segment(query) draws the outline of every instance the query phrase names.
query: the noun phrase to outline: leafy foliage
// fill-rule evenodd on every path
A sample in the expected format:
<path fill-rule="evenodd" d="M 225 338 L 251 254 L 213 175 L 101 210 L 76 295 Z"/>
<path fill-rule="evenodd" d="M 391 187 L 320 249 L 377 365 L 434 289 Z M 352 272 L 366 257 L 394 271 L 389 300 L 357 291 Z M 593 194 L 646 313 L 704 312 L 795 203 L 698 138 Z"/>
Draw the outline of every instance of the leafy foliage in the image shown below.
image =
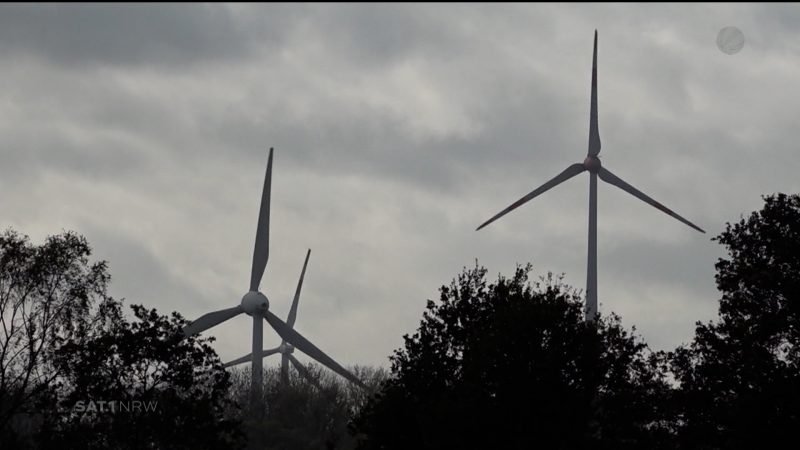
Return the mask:
<path fill-rule="evenodd" d="M 168 318 L 141 306 L 132 306 L 135 319 L 131 321 L 123 314 L 121 303 L 106 294 L 110 279 L 105 261 L 90 263 L 91 248 L 84 238 L 69 231 L 49 238 L 40 246 L 31 244 L 28 238 L 7 230 L 0 237 L 0 440 L 5 448 L 136 448 L 235 448 L 241 440 L 237 422 L 224 417 L 223 411 L 236 407 L 227 401 L 228 377 L 207 340 L 184 339 L 182 328 L 186 323 L 177 313 Z M 144 402 L 156 406 L 150 411 L 141 407 Z"/>
<path fill-rule="evenodd" d="M 263 409 L 255 414 L 246 410 L 241 418 L 247 427 L 255 427 L 256 439 L 269 449 L 306 450 L 337 449 L 353 449 L 356 441 L 348 432 L 348 424 L 368 400 L 379 388 L 387 376 L 385 369 L 360 366 L 350 368 L 351 372 L 365 383 L 366 389 L 358 387 L 316 364 L 306 365 L 307 376 L 290 376 L 288 384 L 283 382 L 278 368 L 268 368 L 264 373 L 263 399 L 260 403 Z M 243 369 L 232 372 L 233 384 L 231 395 L 236 402 L 244 405 L 248 401 L 251 380 L 249 370 Z M 262 417 L 255 423 L 252 417 Z"/>
<path fill-rule="evenodd" d="M 726 230 L 715 239 L 727 248 L 728 255 L 716 263 L 716 283 L 722 295 L 719 305 L 719 319 L 715 322 L 697 324 L 695 340 L 688 346 L 676 350 L 672 356 L 673 369 L 681 386 L 678 414 L 683 446 L 687 448 L 729 449 L 736 448 L 772 448 L 791 441 L 800 423 L 800 275 L 800 195 L 777 194 L 766 198 L 762 209 L 732 225 L 727 223 Z"/>
<path fill-rule="evenodd" d="M 54 365 L 62 375 L 58 385 L 58 408 L 56 414 L 49 414 L 45 422 L 44 447 L 60 448 L 65 442 L 85 449 L 118 448 L 142 449 L 149 448 L 189 449 L 204 448 L 234 448 L 241 444 L 242 437 L 236 421 L 226 418 L 223 412 L 232 407 L 227 397 L 230 381 L 217 356 L 205 340 L 183 336 L 182 328 L 188 323 L 174 312 L 169 318 L 137 304 L 132 307 L 136 321 L 129 321 L 123 316 L 120 302 L 109 300 L 101 304 L 86 334 L 67 341 L 54 352 Z M 90 410 L 85 403 L 117 402 L 115 410 Z M 152 407 L 132 409 L 133 401 Z"/>
<path fill-rule="evenodd" d="M 355 430 L 362 436 L 361 449 L 532 448 L 628 448 L 650 443 L 653 448 L 662 431 L 659 425 L 662 418 L 658 400 L 667 393 L 667 386 L 658 368 L 659 359 L 647 351 L 646 345 L 622 328 L 617 317 L 605 317 L 595 324 L 584 323 L 580 297 L 552 276 L 532 284 L 527 280 L 531 267 L 518 268 L 512 279 L 501 277 L 494 284 L 487 284 L 485 268 L 466 270 L 448 286 L 442 286 L 439 302 L 429 301 L 418 331 L 412 336 L 405 336 L 405 347 L 396 351 L 392 358 L 392 377 L 356 421 Z"/>
<path fill-rule="evenodd" d="M 5 442 L 18 442 L 19 434 L 12 429 L 12 423 L 18 426 L 20 417 L 27 423 L 34 417 L 40 403 L 48 401 L 54 381 L 60 376 L 57 368 L 52 365 L 51 352 L 66 341 L 82 335 L 89 325 L 88 312 L 93 303 L 107 299 L 106 290 L 109 279 L 105 262 L 89 263 L 91 250 L 85 238 L 70 232 L 48 237 L 44 244 L 39 246 L 31 244 L 28 238 L 8 229 L 0 235 L 0 352 L 0 438 Z"/>

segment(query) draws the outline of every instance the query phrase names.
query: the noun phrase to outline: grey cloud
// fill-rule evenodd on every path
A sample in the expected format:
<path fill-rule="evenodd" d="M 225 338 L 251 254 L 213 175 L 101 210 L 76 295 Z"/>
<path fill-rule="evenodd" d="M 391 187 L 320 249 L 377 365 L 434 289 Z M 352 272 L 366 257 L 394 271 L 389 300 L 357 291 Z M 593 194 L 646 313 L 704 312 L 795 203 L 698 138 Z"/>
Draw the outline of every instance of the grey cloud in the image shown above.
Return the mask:
<path fill-rule="evenodd" d="M 782 48 L 797 49 L 795 42 L 800 31 L 800 7 L 795 4 L 759 4 L 754 7 L 754 23 L 759 26 L 752 31 L 762 33 L 770 38 L 771 44 Z M 745 36 L 747 41 L 747 33 Z"/>
<path fill-rule="evenodd" d="M 236 301 L 246 279 L 267 147 L 276 147 L 273 197 L 274 249 L 267 275 L 270 298 L 280 316 L 286 313 L 305 247 L 313 251 L 298 325 L 332 355 L 378 364 L 416 327 L 426 299 L 476 258 L 493 273 L 509 273 L 518 262 L 533 261 L 535 273 L 566 272 L 568 283 L 583 288 L 586 262 L 587 179 L 578 177 L 477 234 L 475 226 L 586 154 L 592 33 L 599 28 L 600 126 L 603 164 L 627 181 L 710 231 L 703 237 L 612 186 L 601 184 L 599 221 L 600 291 L 604 311 L 620 311 L 626 323 L 637 324 L 656 348 L 668 348 L 691 337 L 693 321 L 714 315 L 713 266 L 720 248 L 707 240 L 740 214 L 759 207 L 761 193 L 800 190 L 794 165 L 799 128 L 795 126 L 798 70 L 790 10 L 749 5 L 302 5 L 1 6 L 0 54 L 9 57 L 0 91 L 1 182 L 6 198 L 0 207 L 22 230 L 61 227 L 61 221 L 96 224 L 85 233 L 109 257 L 116 282 L 133 300 L 166 299 L 164 305 L 192 316 Z M 738 25 L 751 40 L 739 55 L 725 56 L 715 47 L 716 32 L 724 25 Z M 240 321 L 218 331 L 218 349 L 226 356 L 239 356 L 246 332 Z M 200 294 L 185 280 L 202 277 Z M 172 264 L 180 267 L 178 276 L 163 269 Z M 57 219 L 39 213 L 58 210 Z"/>
<path fill-rule="evenodd" d="M 345 105 L 325 101 L 320 105 L 340 112 L 329 116 L 316 115 L 307 120 L 295 120 L 283 111 L 289 110 L 284 103 L 271 108 L 269 117 L 258 117 L 234 107 L 216 120 L 208 120 L 213 126 L 200 131 L 205 138 L 223 145 L 236 152 L 248 153 L 268 142 L 282 149 L 291 164 L 314 165 L 349 174 L 412 181 L 451 193 L 464 184 L 475 182 L 469 176 L 481 176 L 476 169 L 507 173 L 518 173 L 521 164 L 533 164 L 537 156 L 566 154 L 570 159 L 563 162 L 581 159 L 585 150 L 585 137 L 588 119 L 573 122 L 569 102 L 553 88 L 548 80 L 522 73 L 520 68 L 510 68 L 504 79 L 499 77 L 497 67 L 472 67 L 472 76 L 482 81 L 476 86 L 463 84 L 461 90 L 446 97 L 445 101 L 452 100 L 454 112 L 466 114 L 480 129 L 465 137 L 455 133 L 442 136 L 415 136 L 409 129 L 407 116 L 365 104 Z M 432 80 L 440 87 L 447 86 L 447 76 L 458 77 L 459 73 L 445 71 Z M 475 106 L 464 105 L 459 93 L 464 93 Z M 432 63 L 432 70 L 443 70 L 442 63 Z M 530 109 L 533 104 L 542 108 Z"/>
<path fill-rule="evenodd" d="M 709 236 L 691 236 L 692 245 L 681 245 L 670 243 L 661 243 L 638 239 L 626 239 L 611 243 L 606 242 L 602 254 L 605 265 L 603 270 L 608 277 L 621 284 L 632 283 L 642 279 L 661 279 L 663 283 L 680 286 L 695 286 L 714 285 L 714 262 L 722 254 L 719 244 L 708 242 Z M 665 220 L 671 220 L 665 216 Z M 687 234 L 691 231 L 687 228 Z"/>
<path fill-rule="evenodd" d="M 81 4 L 77 5 L 59 4 L 39 4 L 35 5 L 3 5 L 0 9 L 0 49 L 6 53 L 34 55 L 59 64 L 64 64 L 79 69 L 86 64 L 135 65 L 181 65 L 202 62 L 209 59 L 227 61 L 239 59 L 252 52 L 251 42 L 244 30 L 238 27 L 228 9 L 220 5 L 196 5 L 165 4 L 159 5 L 129 4 Z"/>
<path fill-rule="evenodd" d="M 160 260 L 141 243 L 132 240 L 123 234 L 112 230 L 99 228 L 85 223 L 81 228 L 81 233 L 86 237 L 93 249 L 94 258 L 108 261 L 112 277 L 109 292 L 117 298 L 125 298 L 127 304 L 143 304 L 148 307 L 156 307 L 162 315 L 174 311 L 175 300 L 189 298 L 196 300 L 204 298 L 196 289 L 187 285 L 172 275 L 167 263 Z"/>

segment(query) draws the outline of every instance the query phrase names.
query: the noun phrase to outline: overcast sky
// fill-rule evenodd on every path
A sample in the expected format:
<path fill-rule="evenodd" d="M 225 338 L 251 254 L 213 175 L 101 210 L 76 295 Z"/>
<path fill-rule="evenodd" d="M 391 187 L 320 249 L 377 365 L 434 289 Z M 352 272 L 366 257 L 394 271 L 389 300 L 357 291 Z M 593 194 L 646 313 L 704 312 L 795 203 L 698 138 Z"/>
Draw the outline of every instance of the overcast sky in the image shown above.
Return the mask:
<path fill-rule="evenodd" d="M 724 250 L 711 239 L 728 223 L 761 206 L 761 194 L 800 191 L 797 158 L 800 133 L 800 8 L 796 5 L 314 5 L 0 5 L 0 228 L 15 228 L 36 242 L 67 229 L 87 236 L 98 258 L 110 261 L 113 296 L 191 317 L 236 305 L 247 290 L 259 202 L 269 146 L 275 147 L 272 194 L 271 256 L 262 287 L 275 313 L 286 316 L 307 248 L 312 250 L 295 328 L 343 364 L 388 364 L 388 357 L 418 325 L 426 300 L 438 298 L 438 288 L 478 260 L 492 275 L 511 274 L 518 263 L 533 262 L 535 276 L 563 272 L 571 286 L 585 288 L 589 176 L 576 177 L 477 233 L 476 226 L 587 154 L 592 35 L 598 29 L 599 123 L 603 166 L 708 231 L 704 236 L 611 185 L 599 184 L 598 255 L 600 312 L 616 312 L 656 349 L 670 349 L 691 339 L 695 321 L 715 318 L 718 298 L 713 266 Z M 216 349 L 225 361 L 249 352 L 252 321 L 242 315 L 214 329 Z M 716 35 L 725 25 L 741 28 L 747 42 L 741 52 L 729 56 L 716 48 Z M 264 348 L 276 346 L 280 339 L 267 327 Z"/>

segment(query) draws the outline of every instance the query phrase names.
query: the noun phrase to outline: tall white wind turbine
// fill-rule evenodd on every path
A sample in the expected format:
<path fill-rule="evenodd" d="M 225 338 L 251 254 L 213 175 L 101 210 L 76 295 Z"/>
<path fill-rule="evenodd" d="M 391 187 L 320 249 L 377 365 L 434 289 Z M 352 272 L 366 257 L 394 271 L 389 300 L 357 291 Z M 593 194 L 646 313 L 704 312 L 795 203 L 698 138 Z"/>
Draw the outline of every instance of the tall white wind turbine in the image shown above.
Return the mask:
<path fill-rule="evenodd" d="M 603 166 L 598 156 L 601 148 L 598 125 L 597 98 L 597 33 L 595 29 L 592 74 L 588 153 L 583 163 L 572 164 L 555 177 L 521 198 L 477 228 L 479 230 L 520 206 L 561 183 L 585 171 L 590 172 L 589 211 L 588 250 L 586 300 L 585 317 L 587 321 L 593 321 L 597 313 L 597 177 L 602 180 L 623 190 L 678 220 L 700 232 L 705 233 L 705 231 L 640 191 L 615 175 Z"/>
<path fill-rule="evenodd" d="M 263 352 L 263 319 L 267 322 L 283 340 L 335 372 L 355 383 L 362 385 L 361 381 L 296 331 L 270 311 L 268 298 L 258 289 L 268 261 L 269 251 L 270 198 L 273 149 L 270 148 L 260 208 L 253 257 L 249 290 L 243 297 L 239 305 L 205 314 L 184 328 L 184 334 L 188 336 L 202 332 L 243 313 L 253 317 L 252 354 L 260 356 Z M 252 378 L 251 393 L 254 400 L 260 397 L 262 382 L 263 358 L 252 358 Z"/>
<path fill-rule="evenodd" d="M 289 376 L 289 364 L 291 363 L 301 375 L 313 383 L 316 382 L 304 365 L 293 356 L 294 347 L 284 339 L 279 346 L 262 352 L 261 357 L 265 358 L 274 354 L 281 354 L 281 379 L 284 383 L 288 382 Z M 307 253 L 298 283 L 295 294 L 286 323 L 288 326 L 293 328 L 296 320 L 298 306 L 300 294 L 311 251 L 309 249 Z M 223 367 L 231 367 L 240 364 L 252 361 L 252 353 L 246 355 L 226 363 Z M 349 378 L 349 374 L 342 374 L 345 378 Z"/>

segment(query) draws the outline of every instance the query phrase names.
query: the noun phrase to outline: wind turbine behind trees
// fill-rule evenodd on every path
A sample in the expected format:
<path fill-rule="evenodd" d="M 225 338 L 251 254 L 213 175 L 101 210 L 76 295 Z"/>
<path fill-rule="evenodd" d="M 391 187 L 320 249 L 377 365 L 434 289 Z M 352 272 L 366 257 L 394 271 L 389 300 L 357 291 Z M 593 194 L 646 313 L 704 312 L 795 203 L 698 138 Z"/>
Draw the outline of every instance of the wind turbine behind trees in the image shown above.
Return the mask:
<path fill-rule="evenodd" d="M 239 305 L 229 308 L 205 314 L 184 328 L 184 334 L 188 336 L 202 332 L 243 313 L 253 317 L 252 354 L 260 356 L 263 352 L 263 320 L 267 321 L 283 340 L 337 373 L 351 381 L 360 385 L 361 381 L 353 375 L 287 324 L 270 311 L 268 298 L 258 289 L 269 257 L 270 198 L 273 149 L 270 149 L 259 214 L 251 272 L 249 292 L 244 295 Z M 254 402 L 260 398 L 262 384 L 263 358 L 251 358 L 251 372 L 252 376 L 251 393 Z M 290 312 L 290 320 L 294 321 Z"/>
<path fill-rule="evenodd" d="M 590 171 L 588 253 L 586 299 L 586 306 L 585 317 L 587 321 L 593 321 L 597 313 L 597 178 L 598 178 L 623 190 L 700 232 L 705 233 L 705 231 L 640 191 L 615 175 L 603 166 L 598 156 L 601 148 L 598 125 L 597 98 L 597 32 L 595 29 L 592 74 L 588 153 L 583 163 L 578 163 L 571 165 L 558 175 L 523 197 L 478 227 L 477 231 L 481 229 L 525 203 L 567 180 L 585 171 Z"/>
<path fill-rule="evenodd" d="M 281 362 L 281 379 L 283 383 L 287 383 L 289 379 L 289 364 L 291 363 L 301 375 L 312 383 L 316 382 L 305 366 L 292 355 L 295 348 L 284 339 L 278 347 L 268 349 L 263 351 L 261 357 L 265 358 L 274 354 L 280 353 L 282 357 Z M 296 318 L 299 299 L 304 278 L 310 255 L 311 250 L 309 249 L 306 256 L 289 314 L 286 321 L 286 325 L 293 328 Z M 224 367 L 230 367 L 247 362 L 252 361 L 252 353 L 226 363 Z M 347 373 L 341 375 L 348 379 L 351 374 Z"/>

